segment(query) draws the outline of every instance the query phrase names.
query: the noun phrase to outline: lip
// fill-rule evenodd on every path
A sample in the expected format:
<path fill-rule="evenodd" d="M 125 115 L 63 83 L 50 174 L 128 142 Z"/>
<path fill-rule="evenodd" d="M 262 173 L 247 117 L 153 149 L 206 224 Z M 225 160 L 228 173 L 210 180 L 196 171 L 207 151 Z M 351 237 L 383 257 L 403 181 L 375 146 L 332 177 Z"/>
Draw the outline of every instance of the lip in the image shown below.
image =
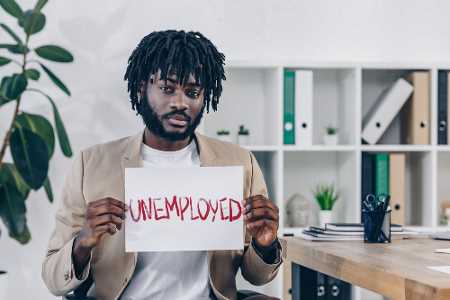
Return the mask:
<path fill-rule="evenodd" d="M 169 124 L 179 127 L 183 127 L 187 126 L 188 122 L 186 119 L 183 119 L 175 117 L 169 117 L 168 120 Z"/>

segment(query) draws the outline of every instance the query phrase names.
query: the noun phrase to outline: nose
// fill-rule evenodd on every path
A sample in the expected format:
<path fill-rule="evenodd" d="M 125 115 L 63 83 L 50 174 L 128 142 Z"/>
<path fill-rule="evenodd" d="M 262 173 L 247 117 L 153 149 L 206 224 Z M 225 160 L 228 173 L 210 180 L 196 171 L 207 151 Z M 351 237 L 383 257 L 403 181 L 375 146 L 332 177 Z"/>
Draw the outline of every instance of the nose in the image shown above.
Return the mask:
<path fill-rule="evenodd" d="M 179 111 L 183 111 L 187 109 L 188 109 L 188 105 L 184 95 L 182 92 L 178 92 L 172 97 L 171 98 L 170 107 L 172 110 Z"/>

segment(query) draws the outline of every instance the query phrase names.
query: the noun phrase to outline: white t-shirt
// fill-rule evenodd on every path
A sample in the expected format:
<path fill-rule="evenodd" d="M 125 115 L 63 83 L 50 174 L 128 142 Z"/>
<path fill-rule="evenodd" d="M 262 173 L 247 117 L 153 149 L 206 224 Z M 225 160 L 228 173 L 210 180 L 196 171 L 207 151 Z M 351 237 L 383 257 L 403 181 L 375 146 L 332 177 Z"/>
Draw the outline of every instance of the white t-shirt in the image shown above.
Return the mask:
<path fill-rule="evenodd" d="M 120 298 L 122 300 L 139 300 L 150 299 L 154 300 L 163 299 L 210 299 L 210 292 L 208 268 L 207 255 L 207 251 L 185 251 L 181 252 L 139 252 L 138 255 L 136 268 L 130 282 Z M 181 150 L 173 151 L 160 151 L 143 144 L 141 147 L 141 154 L 143 161 L 144 167 L 200 167 L 199 155 L 195 143 L 193 139 L 190 144 Z"/>

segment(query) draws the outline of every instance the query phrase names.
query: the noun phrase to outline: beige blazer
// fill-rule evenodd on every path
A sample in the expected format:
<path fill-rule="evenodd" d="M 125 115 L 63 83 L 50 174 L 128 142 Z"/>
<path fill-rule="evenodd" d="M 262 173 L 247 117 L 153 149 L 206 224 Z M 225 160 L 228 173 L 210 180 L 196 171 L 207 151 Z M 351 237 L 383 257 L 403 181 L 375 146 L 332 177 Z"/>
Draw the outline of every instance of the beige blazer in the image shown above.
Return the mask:
<path fill-rule="evenodd" d="M 140 151 L 143 139 L 143 131 L 138 134 L 104 144 L 97 145 L 82 151 L 76 157 L 72 168 L 66 177 L 61 202 L 56 214 L 56 226 L 50 238 L 48 249 L 42 268 L 42 277 L 49 290 L 56 295 L 63 295 L 73 290 L 87 278 L 90 269 L 93 274 L 95 285 L 94 294 L 97 299 L 118 299 L 132 277 L 137 259 L 137 253 L 126 253 L 124 249 L 124 229 L 113 235 L 106 235 L 93 250 L 90 262 L 79 281 L 74 274 L 71 255 L 74 237 L 81 229 L 84 223 L 86 204 L 104 197 L 111 197 L 124 201 L 124 168 L 142 166 Z M 209 278 L 212 289 L 218 299 L 236 299 L 236 290 L 235 275 L 240 267 L 244 279 L 255 285 L 261 285 L 273 280 L 283 259 L 279 263 L 271 265 L 264 262 L 251 246 L 250 237 L 246 235 L 244 251 L 208 251 Z M 244 197 L 260 194 L 267 196 L 267 190 L 261 170 L 253 154 L 235 145 L 196 134 L 195 139 L 199 152 L 201 166 L 219 166 L 242 165 L 244 169 Z M 285 258 L 285 244 L 283 240 L 280 257 Z"/>

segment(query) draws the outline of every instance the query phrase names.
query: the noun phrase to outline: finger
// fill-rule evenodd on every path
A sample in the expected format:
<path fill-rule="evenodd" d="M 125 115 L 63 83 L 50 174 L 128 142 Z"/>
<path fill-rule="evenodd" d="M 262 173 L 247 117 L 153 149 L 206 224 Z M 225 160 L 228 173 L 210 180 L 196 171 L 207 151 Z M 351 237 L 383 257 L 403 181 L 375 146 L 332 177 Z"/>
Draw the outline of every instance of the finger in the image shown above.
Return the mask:
<path fill-rule="evenodd" d="M 116 233 L 118 231 L 117 227 L 113 224 L 111 223 L 107 223 L 109 224 L 106 224 L 99 226 L 95 229 L 95 234 L 99 237 L 106 233 L 108 233 L 112 235 Z"/>
<path fill-rule="evenodd" d="M 267 208 L 261 208 L 253 209 L 244 215 L 244 219 L 248 222 L 255 221 L 261 219 L 267 219 L 271 220 L 278 221 L 278 213 L 271 208 L 269 207 L 265 207 Z"/>
<path fill-rule="evenodd" d="M 99 216 L 92 220 L 91 219 L 91 224 L 95 227 L 108 223 L 112 223 L 118 227 L 118 228 L 122 228 L 121 227 L 123 220 L 120 218 L 112 214 L 104 214 L 106 215 Z"/>
<path fill-rule="evenodd" d="M 105 198 L 89 203 L 90 206 L 95 207 L 101 206 L 107 204 L 109 204 L 117 206 L 120 208 L 125 209 L 125 203 L 124 203 L 121 201 L 114 198 L 108 197 L 106 198 Z"/>
<path fill-rule="evenodd" d="M 277 206 L 270 200 L 266 198 L 257 198 L 247 203 L 246 207 L 245 205 L 244 213 L 245 213 L 253 209 L 260 208 L 269 207 L 275 211 L 278 212 L 279 210 Z"/>
<path fill-rule="evenodd" d="M 272 229 L 277 229 L 277 222 L 276 222 L 272 220 L 265 219 L 261 219 L 256 221 L 251 222 L 246 225 L 249 230 L 257 230 L 265 226 L 267 226 Z"/>
<path fill-rule="evenodd" d="M 105 214 L 113 214 L 120 218 L 124 219 L 125 213 L 124 209 L 123 209 L 111 204 L 105 204 L 105 205 L 94 207 L 89 207 L 87 210 L 87 216 L 91 218 L 97 216 L 99 216 Z"/>

